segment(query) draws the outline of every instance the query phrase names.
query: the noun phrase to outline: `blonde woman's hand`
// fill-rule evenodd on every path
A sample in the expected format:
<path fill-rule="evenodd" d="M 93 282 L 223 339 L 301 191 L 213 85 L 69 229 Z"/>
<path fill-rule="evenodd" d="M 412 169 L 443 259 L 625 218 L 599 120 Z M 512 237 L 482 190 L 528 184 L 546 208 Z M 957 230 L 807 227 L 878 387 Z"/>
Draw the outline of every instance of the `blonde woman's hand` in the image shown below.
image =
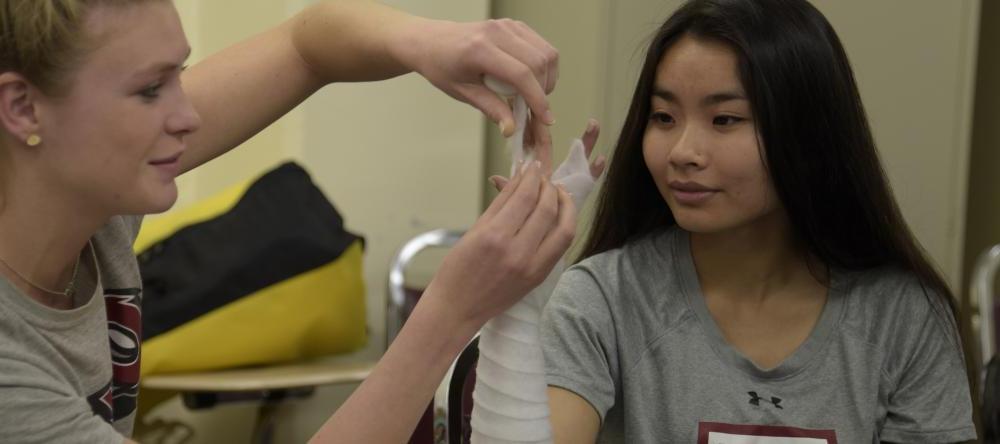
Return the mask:
<path fill-rule="evenodd" d="M 504 311 L 542 282 L 570 245 L 575 235 L 576 213 L 571 197 L 563 190 L 549 182 L 539 162 L 532 162 L 513 178 L 456 246 L 449 252 L 425 293 L 455 314 L 464 326 L 476 330 L 489 319 Z"/>
<path fill-rule="evenodd" d="M 557 50 L 523 22 L 507 19 L 462 23 L 438 20 L 418 19 L 409 23 L 398 42 L 400 58 L 406 65 L 426 78 L 434 85 L 452 97 L 475 107 L 500 126 L 505 137 L 514 132 L 514 119 L 509 105 L 484 85 L 484 76 L 489 75 L 509 85 L 524 98 L 530 110 L 546 124 L 551 125 L 554 121 L 546 95 L 553 91 L 559 75 Z"/>
<path fill-rule="evenodd" d="M 536 135 L 529 136 L 527 133 L 525 139 L 525 146 L 538 150 L 537 157 L 541 159 L 544 165 L 551 165 L 551 139 L 548 135 L 548 130 L 545 128 L 540 130 L 535 131 Z M 600 127 L 598 122 L 594 119 L 589 119 L 586 127 L 580 139 L 583 144 L 585 157 L 589 159 L 592 154 L 600 133 Z M 589 162 L 589 172 L 594 180 L 599 179 L 605 170 L 607 160 L 604 155 L 598 155 L 593 162 Z M 509 184 L 509 179 L 502 176 L 491 176 L 490 180 L 498 191 L 502 190 Z M 529 127 L 536 130 L 535 126 L 529 123 Z M 540 144 L 533 141 L 537 139 L 542 140 Z"/>

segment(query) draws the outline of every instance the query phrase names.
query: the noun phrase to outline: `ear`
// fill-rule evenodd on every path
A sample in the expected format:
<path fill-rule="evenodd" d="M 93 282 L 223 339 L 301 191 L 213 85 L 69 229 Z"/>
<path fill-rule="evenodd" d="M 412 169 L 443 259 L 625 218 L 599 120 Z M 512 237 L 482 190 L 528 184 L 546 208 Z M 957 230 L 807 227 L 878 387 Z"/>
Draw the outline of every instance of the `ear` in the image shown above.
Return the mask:
<path fill-rule="evenodd" d="M 0 76 L 0 128 L 13 138 L 25 142 L 29 136 L 39 134 L 40 126 L 35 107 L 35 102 L 40 96 L 40 91 L 36 88 L 22 75 L 12 72 L 2 72 Z"/>

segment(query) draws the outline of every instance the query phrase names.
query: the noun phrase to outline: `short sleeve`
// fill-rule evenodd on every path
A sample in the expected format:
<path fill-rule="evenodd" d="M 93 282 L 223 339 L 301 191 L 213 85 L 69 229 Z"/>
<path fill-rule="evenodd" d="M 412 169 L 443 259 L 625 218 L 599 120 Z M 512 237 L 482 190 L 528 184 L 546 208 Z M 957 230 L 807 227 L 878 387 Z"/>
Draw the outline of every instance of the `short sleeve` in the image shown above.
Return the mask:
<path fill-rule="evenodd" d="M 121 444 L 125 439 L 111 425 L 93 413 L 86 399 L 74 395 L 46 376 L 43 372 L 24 363 L 0 358 L 0 429 L 0 443 L 108 443 Z"/>
<path fill-rule="evenodd" d="M 584 269 L 575 266 L 563 274 L 543 312 L 540 330 L 541 340 L 547 368 L 547 385 L 563 388 L 575 393 L 589 402 L 599 414 L 602 422 L 607 412 L 614 404 L 618 374 L 618 354 L 614 326 L 604 293 L 592 275 Z"/>
<path fill-rule="evenodd" d="M 894 386 L 888 395 L 887 415 L 879 437 L 883 441 L 904 443 L 950 443 L 976 439 L 969 386 L 957 332 L 949 310 L 937 296 L 927 293 L 920 286 L 913 291 L 921 293 L 907 299 L 907 307 L 899 311 L 894 322 L 900 327 L 895 330 L 895 348 L 889 358 L 899 364 L 891 368 L 888 375 Z"/>
<path fill-rule="evenodd" d="M 127 233 L 129 239 L 134 242 L 138 236 L 144 217 L 141 215 L 125 215 L 127 216 L 122 216 Z"/>

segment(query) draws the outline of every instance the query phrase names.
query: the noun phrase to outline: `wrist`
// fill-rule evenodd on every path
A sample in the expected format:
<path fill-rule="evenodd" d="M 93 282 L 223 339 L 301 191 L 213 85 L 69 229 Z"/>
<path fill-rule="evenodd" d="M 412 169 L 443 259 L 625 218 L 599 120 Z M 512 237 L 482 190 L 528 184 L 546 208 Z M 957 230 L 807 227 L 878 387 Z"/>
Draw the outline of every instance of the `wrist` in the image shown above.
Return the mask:
<path fill-rule="evenodd" d="M 397 22 L 389 29 L 385 43 L 385 51 L 389 56 L 408 71 L 421 73 L 421 62 L 427 59 L 428 48 L 427 37 L 432 34 L 429 29 L 433 27 L 435 20 L 417 16 L 407 15 L 399 16 Z"/>
<path fill-rule="evenodd" d="M 453 303 L 449 303 L 450 298 L 432 283 L 425 291 L 407 322 L 408 324 L 412 321 L 430 327 L 443 342 L 443 346 L 448 350 L 457 354 L 462 350 L 485 323 L 485 320 L 479 320 L 464 311 Z"/>

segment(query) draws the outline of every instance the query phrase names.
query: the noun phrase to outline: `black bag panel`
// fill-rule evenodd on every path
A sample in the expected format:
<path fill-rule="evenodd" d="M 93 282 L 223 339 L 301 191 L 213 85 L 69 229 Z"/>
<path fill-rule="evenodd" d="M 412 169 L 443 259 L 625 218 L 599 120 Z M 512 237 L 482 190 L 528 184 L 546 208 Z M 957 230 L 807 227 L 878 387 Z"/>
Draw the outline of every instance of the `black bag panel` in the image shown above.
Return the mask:
<path fill-rule="evenodd" d="M 150 339 L 244 296 L 336 260 L 352 243 L 362 238 L 344 230 L 342 217 L 311 180 L 306 171 L 290 161 L 267 173 L 252 184 L 232 209 L 215 218 L 185 227 L 140 254 L 139 259 L 144 288 L 144 305 L 143 328 L 145 339 Z"/>

